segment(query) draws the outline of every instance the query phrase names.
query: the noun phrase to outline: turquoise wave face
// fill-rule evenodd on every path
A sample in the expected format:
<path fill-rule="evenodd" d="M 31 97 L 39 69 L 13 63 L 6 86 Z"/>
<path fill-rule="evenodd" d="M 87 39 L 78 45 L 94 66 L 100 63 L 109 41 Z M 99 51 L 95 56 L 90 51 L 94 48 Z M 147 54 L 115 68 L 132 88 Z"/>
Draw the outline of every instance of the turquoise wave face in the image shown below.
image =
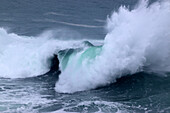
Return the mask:
<path fill-rule="evenodd" d="M 59 59 L 60 63 L 60 68 L 63 72 L 68 65 L 72 65 L 74 62 L 74 66 L 76 62 L 76 66 L 77 68 L 81 67 L 82 63 L 85 61 L 87 64 L 88 65 L 92 63 L 96 57 L 97 56 L 99 56 L 102 50 L 102 46 L 94 46 L 88 42 L 88 46 L 90 46 L 85 49 L 70 49 L 59 51 L 58 54 Z M 75 63 L 74 61 L 75 57 L 77 59 Z M 86 41 L 85 43 L 87 43 Z"/>
<path fill-rule="evenodd" d="M 65 50 L 59 51 L 58 56 L 60 64 L 60 69 L 63 70 L 65 69 L 69 60 L 73 53 L 75 53 L 76 50 L 72 49 L 67 49 L 69 50 Z"/>
<path fill-rule="evenodd" d="M 94 47 L 90 47 L 84 51 L 82 53 L 80 56 L 78 62 L 79 60 L 78 64 L 81 65 L 85 59 L 88 63 L 89 64 L 97 57 L 95 56 L 99 56 L 102 50 L 102 46 L 92 46 Z"/>

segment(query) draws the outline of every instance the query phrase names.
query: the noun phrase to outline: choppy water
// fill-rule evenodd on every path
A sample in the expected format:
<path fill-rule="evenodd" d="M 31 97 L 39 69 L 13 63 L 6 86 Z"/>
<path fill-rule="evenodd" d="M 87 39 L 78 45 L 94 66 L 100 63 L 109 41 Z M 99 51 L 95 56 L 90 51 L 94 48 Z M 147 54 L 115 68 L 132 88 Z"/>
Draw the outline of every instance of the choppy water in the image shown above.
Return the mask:
<path fill-rule="evenodd" d="M 34 1 L 26 0 L 17 0 L 13 1 L 7 0 L 1 0 L 0 7 L 0 97 L 0 112 L 50 112 L 54 113 L 73 112 L 94 112 L 98 113 L 131 112 L 170 112 L 170 79 L 169 75 L 170 65 L 170 45 L 170 26 L 169 17 L 170 11 L 170 2 L 167 0 L 152 5 L 155 0 L 150 1 L 150 7 L 146 7 L 147 3 L 143 1 L 138 4 L 139 8 L 135 8 L 138 1 L 134 0 L 124 1 L 126 0 L 107 0 L 103 1 L 93 0 L 86 0 L 82 1 L 74 0 L 54 0 L 48 1 L 38 0 Z M 59 73 L 57 68 L 44 75 L 50 68 L 54 54 L 58 55 L 61 74 Z M 129 9 L 123 8 L 118 8 L 123 4 Z M 106 21 L 108 14 L 110 18 Z M 118 10 L 118 13 L 111 13 Z"/>
<path fill-rule="evenodd" d="M 169 112 L 170 108 L 169 107 L 170 102 L 169 100 L 170 90 L 169 85 L 170 77 L 163 78 L 165 77 L 159 77 L 154 75 L 150 75 L 143 73 L 139 73 L 139 74 L 119 79 L 117 82 L 109 86 L 87 91 L 79 92 L 72 94 L 62 94 L 55 92 L 54 88 L 56 80 L 56 78 L 47 76 L 43 77 L 39 77 L 24 79 L 18 79 L 14 80 L 6 79 L 1 79 L 0 87 L 1 93 L 0 91 L 1 96 L 0 98 L 1 102 L 0 109 L 1 112 L 52 112 L 82 112 L 108 112 L 106 113 L 118 112 Z"/>

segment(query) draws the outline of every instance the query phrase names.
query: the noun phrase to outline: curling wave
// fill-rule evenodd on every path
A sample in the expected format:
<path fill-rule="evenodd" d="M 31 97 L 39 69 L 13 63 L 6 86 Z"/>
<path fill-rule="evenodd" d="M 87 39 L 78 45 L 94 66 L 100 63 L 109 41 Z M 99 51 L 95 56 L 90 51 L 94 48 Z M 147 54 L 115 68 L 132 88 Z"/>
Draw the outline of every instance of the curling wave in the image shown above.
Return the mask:
<path fill-rule="evenodd" d="M 56 39 L 60 36 L 58 35 L 63 36 L 60 30 L 59 31 L 55 30 L 47 31 L 36 37 L 19 36 L 19 35 L 12 33 L 7 33 L 6 29 L 0 28 L 0 77 L 7 78 L 20 78 L 31 77 L 41 75 L 50 71 L 52 60 L 54 56 L 55 53 L 56 55 L 58 51 L 63 50 L 69 48 L 81 48 L 87 45 L 83 44 L 83 40 L 74 40 L 76 41 L 70 40 L 66 41 Z"/>

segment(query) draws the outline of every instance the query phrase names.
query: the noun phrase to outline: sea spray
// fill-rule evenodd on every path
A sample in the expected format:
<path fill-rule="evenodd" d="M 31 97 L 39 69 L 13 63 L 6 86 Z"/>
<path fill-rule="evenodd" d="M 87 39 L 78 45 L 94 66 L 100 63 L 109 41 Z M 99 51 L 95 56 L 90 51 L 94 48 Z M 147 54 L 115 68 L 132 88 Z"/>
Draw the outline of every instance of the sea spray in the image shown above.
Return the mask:
<path fill-rule="evenodd" d="M 32 37 L 24 36 L 20 36 L 14 33 L 8 33 L 5 29 L 1 28 L 0 29 L 0 77 L 7 78 L 23 78 L 37 76 L 44 74 L 50 70 L 50 63 L 52 63 L 48 60 L 51 59 L 58 51 L 70 48 L 82 48 L 86 46 L 87 45 L 83 44 L 83 40 L 69 40 L 65 41 L 64 39 L 62 40 L 58 40 L 61 38 L 66 36 L 65 32 L 63 30 L 64 36 L 60 31 L 58 35 L 58 30 L 56 30 L 56 32 L 52 30 L 50 31 L 48 30 L 37 36 Z M 94 44 L 97 41 L 93 40 Z M 72 36 L 74 35 L 73 33 Z"/>
<path fill-rule="evenodd" d="M 43 38 L 39 39 L 41 38 L 19 36 L 13 33 L 8 33 L 3 29 L 1 27 L 0 32 L 0 77 L 9 78 L 22 78 L 35 76 L 43 74 L 49 70 L 49 64 L 48 59 L 53 56 L 53 54 L 55 50 L 55 44 L 50 40 Z"/>
<path fill-rule="evenodd" d="M 130 11 L 124 7 L 120 7 L 118 12 L 114 12 L 111 17 L 107 19 L 107 30 L 108 32 L 104 40 L 104 44 L 101 48 L 100 52 L 96 54 L 96 51 L 90 54 L 95 54 L 93 58 L 87 56 L 82 59 L 82 55 L 89 50 L 86 48 L 82 51 L 74 54 L 69 60 L 67 65 L 60 75 L 59 80 L 56 84 L 55 90 L 58 92 L 67 93 L 72 93 L 78 91 L 93 89 L 97 87 L 104 86 L 112 83 L 116 81 L 116 79 L 126 75 L 132 74 L 143 71 L 159 73 L 165 73 L 170 71 L 170 59 L 169 61 L 170 53 L 170 20 L 170 1 L 155 2 L 148 7 L 147 1 L 142 0 L 136 8 Z M 82 65 L 77 65 L 81 58 Z"/>

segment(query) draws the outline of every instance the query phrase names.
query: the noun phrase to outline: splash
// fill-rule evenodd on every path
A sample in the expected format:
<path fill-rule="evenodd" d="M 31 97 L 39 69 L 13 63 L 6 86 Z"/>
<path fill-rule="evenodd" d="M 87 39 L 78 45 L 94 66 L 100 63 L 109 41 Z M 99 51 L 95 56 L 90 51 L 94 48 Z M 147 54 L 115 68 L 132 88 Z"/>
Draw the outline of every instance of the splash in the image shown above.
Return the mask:
<path fill-rule="evenodd" d="M 43 38 L 40 39 L 40 38 L 31 37 L 19 36 L 13 33 L 9 34 L 3 29 L 1 27 L 0 32 L 0 77 L 9 78 L 21 78 L 30 77 L 43 74 L 44 73 L 48 71 L 49 63 L 47 59 L 53 56 L 53 54 L 55 50 L 55 45 L 52 40 L 50 40 Z"/>
<path fill-rule="evenodd" d="M 0 28 L 0 77 L 7 78 L 20 78 L 31 77 L 41 75 L 49 71 L 51 61 L 50 63 L 49 59 L 60 50 L 70 48 L 80 48 L 86 46 L 84 45 L 83 44 L 83 40 L 68 40 L 70 41 L 59 40 L 60 38 L 62 39 L 67 37 L 64 30 L 62 33 L 61 30 L 49 30 L 44 32 L 38 36 L 32 37 L 24 36 L 20 36 L 14 33 L 7 33 L 6 29 Z M 74 35 L 73 33 L 71 37 Z"/>
<path fill-rule="evenodd" d="M 74 52 L 68 60 L 66 65 L 61 74 L 55 88 L 56 92 L 68 93 L 72 93 L 78 91 L 93 89 L 97 87 L 108 85 L 116 81 L 116 79 L 126 75 L 132 74 L 143 71 L 149 72 L 160 73 L 165 73 L 170 71 L 170 35 L 170 1 L 166 1 L 158 2 L 152 4 L 148 7 L 148 2 L 143 0 L 139 4 L 136 8 L 130 11 L 124 7 L 120 7 L 118 12 L 114 12 L 107 20 L 107 25 L 106 27 L 108 32 L 106 36 L 104 41 L 104 45 L 99 49 L 94 49 L 94 47 L 84 48 L 84 50 L 78 52 Z"/>

